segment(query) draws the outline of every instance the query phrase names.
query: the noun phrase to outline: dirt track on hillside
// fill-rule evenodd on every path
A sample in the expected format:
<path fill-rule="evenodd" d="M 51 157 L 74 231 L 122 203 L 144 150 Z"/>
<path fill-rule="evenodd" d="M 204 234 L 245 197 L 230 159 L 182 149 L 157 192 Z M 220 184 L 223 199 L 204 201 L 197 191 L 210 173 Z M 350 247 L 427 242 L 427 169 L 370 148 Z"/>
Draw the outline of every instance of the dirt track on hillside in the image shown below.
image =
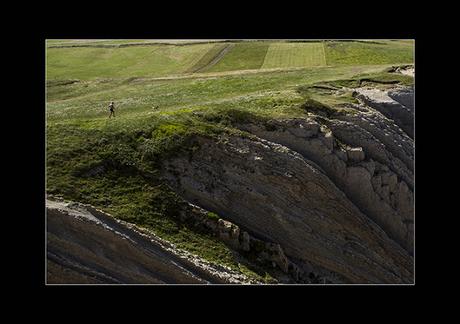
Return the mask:
<path fill-rule="evenodd" d="M 234 44 L 228 44 L 219 52 L 216 55 L 208 64 L 192 72 L 196 73 L 199 72 L 200 72 L 212 67 L 220 61 L 226 54 L 232 47 L 233 49 Z"/>

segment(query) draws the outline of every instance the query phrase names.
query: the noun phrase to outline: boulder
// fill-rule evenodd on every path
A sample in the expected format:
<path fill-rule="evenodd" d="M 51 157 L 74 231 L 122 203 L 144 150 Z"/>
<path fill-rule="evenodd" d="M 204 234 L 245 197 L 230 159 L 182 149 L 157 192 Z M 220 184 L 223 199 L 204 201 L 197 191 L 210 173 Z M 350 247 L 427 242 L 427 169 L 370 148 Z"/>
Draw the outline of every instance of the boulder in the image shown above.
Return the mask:
<path fill-rule="evenodd" d="M 238 249 L 240 244 L 239 245 L 239 240 L 240 232 L 239 227 L 233 224 L 232 223 L 222 219 L 218 219 L 218 228 L 217 226 L 218 233 L 218 237 L 235 249 Z"/>

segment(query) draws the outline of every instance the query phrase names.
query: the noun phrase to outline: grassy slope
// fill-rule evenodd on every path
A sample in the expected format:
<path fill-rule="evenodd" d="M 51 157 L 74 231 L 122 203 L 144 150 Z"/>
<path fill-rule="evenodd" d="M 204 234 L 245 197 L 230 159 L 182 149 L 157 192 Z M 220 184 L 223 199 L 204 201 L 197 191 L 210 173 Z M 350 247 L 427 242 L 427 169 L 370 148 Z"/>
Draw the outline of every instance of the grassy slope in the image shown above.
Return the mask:
<path fill-rule="evenodd" d="M 198 44 L 185 46 L 165 45 L 142 46 L 119 48 L 94 48 L 90 47 L 78 48 L 47 48 L 47 79 L 74 79 L 89 80 L 97 78 L 113 78 L 137 76 L 162 76 L 172 74 L 182 73 L 198 62 L 202 55 L 215 45 L 212 44 Z"/>
<path fill-rule="evenodd" d="M 151 77 L 156 77 L 189 72 L 194 68 L 204 67 L 224 44 L 214 44 L 210 43 L 179 46 L 173 45 L 157 45 L 114 48 L 85 47 L 81 48 L 47 48 L 47 80 L 75 79 L 84 80 L 92 80 L 98 78 Z M 388 64 L 412 62 L 413 58 L 413 44 L 409 41 L 381 41 L 377 43 L 349 42 L 326 42 L 325 49 L 317 43 L 257 42 L 239 42 L 215 65 L 209 68 L 206 72 L 215 72 L 258 69 L 262 68 L 279 68 L 295 66 L 307 66 L 327 65 L 331 66 L 340 65 Z M 324 53 L 327 59 L 324 63 Z"/>
<path fill-rule="evenodd" d="M 325 47 L 327 65 L 344 65 L 367 64 L 390 64 L 409 63 L 413 62 L 413 42 L 409 41 L 378 41 L 378 43 L 350 42 L 340 42 L 335 41 L 331 42 L 326 42 Z"/>
<path fill-rule="evenodd" d="M 325 66 L 326 62 L 324 52 L 324 48 L 322 43 L 290 43 L 282 42 L 280 43 L 276 43 L 270 44 L 262 66 L 262 68 L 292 67 L 302 67 Z"/>
<path fill-rule="evenodd" d="M 238 70 L 243 70 L 258 69 L 262 66 L 269 44 L 268 42 L 244 42 L 240 43 L 236 43 L 234 47 L 226 54 L 222 60 L 208 70 L 208 72 L 229 71 Z"/>
<path fill-rule="evenodd" d="M 207 78 L 155 81 L 146 80 L 142 81 L 116 80 L 79 82 L 67 85 L 48 88 L 48 102 L 47 109 L 48 121 L 59 121 L 89 119 L 94 123 L 101 119 L 106 122 L 108 100 L 114 100 L 119 108 L 117 112 L 124 122 L 127 115 L 133 116 L 160 115 L 167 112 L 203 105 L 211 105 L 224 101 L 228 101 L 251 94 L 260 95 L 266 92 L 291 89 L 297 85 L 310 84 L 315 82 L 339 79 L 346 79 L 361 73 L 382 71 L 386 66 L 347 66 L 341 67 L 307 68 L 309 69 L 291 71 L 229 76 L 217 78 Z M 154 106 L 160 109 L 154 110 Z"/>
<path fill-rule="evenodd" d="M 186 72 L 195 72 L 203 69 L 208 66 L 219 53 L 229 45 L 227 44 L 216 44 L 207 51 L 193 66 L 189 68 Z"/>
<path fill-rule="evenodd" d="M 177 214 L 181 204 L 180 199 L 164 185 L 159 177 L 159 164 L 161 160 L 182 150 L 194 149 L 188 139 L 194 135 L 215 136 L 222 132 L 239 132 L 232 127 L 232 121 L 250 118 L 277 118 L 283 116 L 305 116 L 305 111 L 300 108 L 307 97 L 333 105 L 351 101 L 348 95 L 333 98 L 327 93 L 314 87 L 314 83 L 354 86 L 360 78 L 383 80 L 397 80 L 410 83 L 413 78 L 384 72 L 389 65 L 369 65 L 307 68 L 293 71 L 232 75 L 218 77 L 169 80 L 136 80 L 136 69 L 125 69 L 118 79 L 95 79 L 91 64 L 79 69 L 57 70 L 55 66 L 49 66 L 48 73 L 60 71 L 63 79 L 75 78 L 74 73 L 79 72 L 85 81 L 73 83 L 50 81 L 47 88 L 47 193 L 61 195 L 68 199 L 92 204 L 121 218 L 149 228 L 162 237 L 170 240 L 178 245 L 209 260 L 224 264 L 255 277 L 271 278 L 265 271 L 251 266 L 246 260 L 236 260 L 230 249 L 215 238 L 191 226 L 177 221 Z M 106 106 L 109 100 L 115 100 L 117 108 L 117 118 L 109 120 Z M 99 175 L 87 176 L 86 172 L 102 164 L 106 170 Z M 77 49 L 71 49 L 70 57 L 64 57 L 61 51 L 58 56 L 62 60 L 72 60 L 72 52 Z M 101 68 L 116 71 L 110 60 L 107 67 L 100 62 Z M 230 57 L 237 67 L 241 67 L 241 63 Z M 136 47 L 128 49 L 137 54 Z M 197 55 L 195 65 L 202 56 Z"/>

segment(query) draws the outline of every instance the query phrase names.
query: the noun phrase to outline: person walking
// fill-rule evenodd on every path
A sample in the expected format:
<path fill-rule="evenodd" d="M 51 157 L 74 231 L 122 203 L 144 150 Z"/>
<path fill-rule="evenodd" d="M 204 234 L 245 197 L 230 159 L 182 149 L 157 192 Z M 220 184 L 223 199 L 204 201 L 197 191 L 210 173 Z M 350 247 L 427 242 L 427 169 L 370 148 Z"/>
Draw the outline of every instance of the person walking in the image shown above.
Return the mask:
<path fill-rule="evenodd" d="M 111 116 L 115 117 L 115 113 L 114 112 L 115 108 L 114 106 L 114 102 L 112 102 L 114 101 L 110 102 L 109 107 L 110 113 L 109 118 L 113 117 Z"/>

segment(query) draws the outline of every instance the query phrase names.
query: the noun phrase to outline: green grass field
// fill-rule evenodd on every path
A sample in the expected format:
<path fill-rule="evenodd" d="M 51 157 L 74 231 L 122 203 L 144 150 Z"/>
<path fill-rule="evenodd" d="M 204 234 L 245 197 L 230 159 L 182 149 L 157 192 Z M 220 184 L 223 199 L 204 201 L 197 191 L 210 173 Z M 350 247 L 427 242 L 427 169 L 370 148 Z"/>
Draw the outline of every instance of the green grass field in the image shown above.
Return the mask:
<path fill-rule="evenodd" d="M 116 78 L 130 76 L 142 77 L 143 76 L 162 76 L 183 73 L 196 64 L 206 52 L 214 46 L 213 44 L 196 44 L 184 46 L 166 45 L 141 46 L 118 48 L 98 48 L 94 47 L 62 48 L 48 48 L 46 57 L 47 59 L 47 79 L 77 79 L 86 80 L 98 78 Z"/>
<path fill-rule="evenodd" d="M 47 48 L 46 127 L 46 189 L 48 194 L 60 195 L 67 199 L 91 204 L 119 218 L 146 227 L 183 248 L 214 262 L 222 263 L 256 278 L 270 278 L 269 274 L 261 272 L 234 257 L 230 249 L 213 237 L 177 220 L 182 200 L 162 182 L 159 175 L 161 161 L 166 157 L 192 149 L 187 141 L 196 134 L 212 137 L 224 133 L 239 134 L 232 123 L 247 119 L 269 119 L 285 117 L 304 117 L 306 113 L 300 106 L 311 98 L 338 110 L 341 104 L 353 102 L 350 92 L 334 97 L 314 86 L 320 84 L 334 86 L 356 86 L 362 78 L 378 81 L 393 81 L 410 85 L 413 81 L 413 77 L 386 72 L 394 64 L 412 62 L 413 44 L 406 41 L 387 41 L 382 44 L 343 42 L 327 43 L 321 57 L 321 43 L 286 43 L 264 42 L 235 42 L 233 46 L 216 64 L 207 69 L 208 65 L 226 44 L 156 45 L 115 48 Z M 86 172 L 98 165 L 105 165 L 106 172 L 92 177 L 85 176 Z M 115 101 L 116 117 L 109 120 L 107 106 L 111 100 Z M 161 79 L 156 77 L 177 75 L 179 78 Z M 264 71 L 266 65 L 280 70 Z M 202 71 L 196 74 L 191 73 L 197 69 Z"/>
<path fill-rule="evenodd" d="M 262 68 L 274 68 L 297 67 L 302 67 L 325 66 L 326 62 L 324 48 L 322 43 L 285 43 L 278 43 L 270 44 L 263 63 Z"/>
<path fill-rule="evenodd" d="M 258 69 L 262 66 L 269 44 L 266 42 L 243 42 L 239 43 L 236 43 L 234 47 L 215 65 L 206 71 L 211 72 L 226 71 L 243 70 Z"/>
<path fill-rule="evenodd" d="M 128 40 L 80 41 L 50 40 L 48 46 L 53 46 L 61 44 L 85 44 L 90 47 L 79 47 L 47 48 L 47 80 L 67 80 L 71 79 L 86 80 L 112 78 L 145 77 L 158 77 L 197 72 L 218 72 L 280 68 L 324 66 L 393 64 L 408 63 L 413 62 L 413 56 L 414 46 L 412 41 L 398 41 L 348 42 L 331 41 L 321 42 L 271 42 L 267 41 L 231 42 L 218 43 L 212 42 L 182 45 L 172 44 L 158 44 L 153 41 L 144 40 Z M 102 44 L 134 43 L 150 42 L 147 46 L 117 47 L 96 47 Z M 210 65 L 214 58 L 228 45 L 232 46 L 215 64 Z"/>
<path fill-rule="evenodd" d="M 413 55 L 414 49 L 414 43 L 411 41 L 376 41 L 376 43 L 352 42 L 326 42 L 325 47 L 327 65 L 344 65 L 367 64 L 391 64 L 412 63 L 414 59 Z"/>
<path fill-rule="evenodd" d="M 127 40 L 123 39 L 111 39 L 107 40 L 99 39 L 81 39 L 77 40 L 65 39 L 51 39 L 47 41 L 47 47 L 56 47 L 77 46 L 94 47 L 108 45 L 119 45 L 142 44 L 189 44 L 208 43 L 213 43 L 220 42 L 223 40 L 186 40 L 164 39 L 153 40 L 137 39 L 131 39 Z"/>

